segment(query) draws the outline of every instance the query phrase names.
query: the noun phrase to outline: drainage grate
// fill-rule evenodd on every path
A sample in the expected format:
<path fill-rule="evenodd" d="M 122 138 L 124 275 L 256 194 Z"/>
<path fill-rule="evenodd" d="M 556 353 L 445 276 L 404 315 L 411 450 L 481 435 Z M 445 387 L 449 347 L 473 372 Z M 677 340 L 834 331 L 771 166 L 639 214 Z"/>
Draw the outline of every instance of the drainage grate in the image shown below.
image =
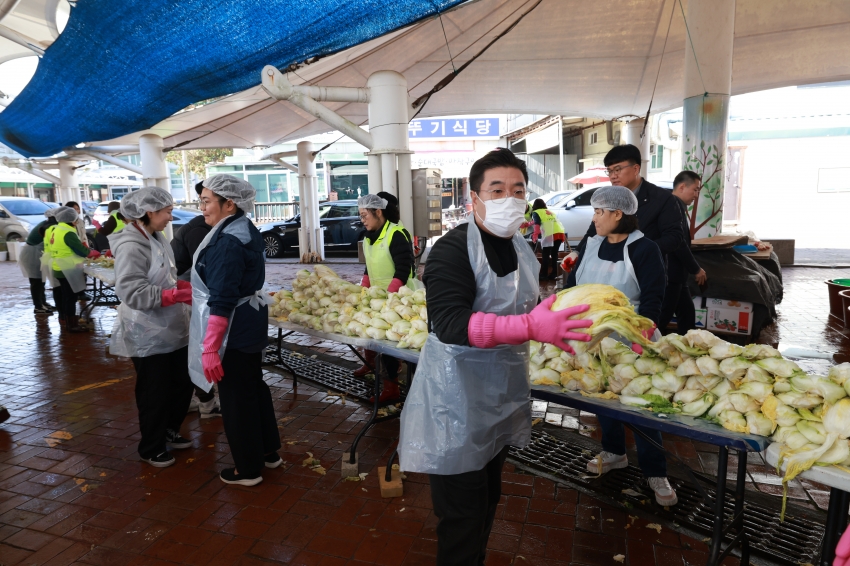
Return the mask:
<path fill-rule="evenodd" d="M 670 481 L 677 492 L 679 503 L 668 510 L 657 505 L 639 469 L 634 466 L 610 472 L 601 477 L 589 476 L 586 467 L 593 454 L 581 446 L 560 440 L 534 429 L 530 444 L 522 449 L 511 449 L 512 458 L 525 465 L 601 493 L 618 501 L 635 506 L 648 499 L 652 508 L 652 513 L 709 535 L 712 531 L 714 514 L 712 501 L 704 502 L 700 493 L 691 483 L 670 477 Z M 823 524 L 786 513 L 785 522 L 779 522 L 779 510 L 746 501 L 745 505 L 744 528 L 748 535 L 752 552 L 791 565 L 817 562 L 824 530 Z M 734 492 L 727 491 L 725 511 L 730 521 L 734 508 Z M 623 494 L 623 490 L 642 492 L 644 497 Z M 715 489 L 703 486 L 710 498 L 714 497 Z"/>
<path fill-rule="evenodd" d="M 320 387 L 342 392 L 347 392 L 349 396 L 366 402 L 373 395 L 373 386 L 370 382 L 353 377 L 353 370 L 318 359 L 281 348 L 280 355 L 286 365 L 281 364 L 275 351 L 267 353 L 264 360 L 264 365 L 273 365 L 286 369 L 287 365 L 297 372 L 299 381 L 308 381 Z"/>

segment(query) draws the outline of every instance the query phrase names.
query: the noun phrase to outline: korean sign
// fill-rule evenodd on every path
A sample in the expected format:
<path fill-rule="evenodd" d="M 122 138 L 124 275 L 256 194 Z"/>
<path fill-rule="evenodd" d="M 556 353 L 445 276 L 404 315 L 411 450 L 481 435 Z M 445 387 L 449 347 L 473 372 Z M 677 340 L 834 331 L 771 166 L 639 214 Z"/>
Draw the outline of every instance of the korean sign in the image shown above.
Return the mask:
<path fill-rule="evenodd" d="M 417 119 L 408 124 L 409 139 L 440 138 L 499 137 L 499 117 L 494 117 L 480 117 L 463 118 Z"/>

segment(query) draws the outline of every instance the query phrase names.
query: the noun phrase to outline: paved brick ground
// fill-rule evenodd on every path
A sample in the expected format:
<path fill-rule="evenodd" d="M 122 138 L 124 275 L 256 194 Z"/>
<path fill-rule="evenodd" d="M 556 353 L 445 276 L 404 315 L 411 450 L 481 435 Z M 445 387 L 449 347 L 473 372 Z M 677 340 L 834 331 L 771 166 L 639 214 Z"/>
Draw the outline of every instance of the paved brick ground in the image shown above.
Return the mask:
<path fill-rule="evenodd" d="M 34 320 L 25 283 L 15 264 L 0 263 L 0 327 L 5 337 L 0 364 L 0 401 L 10 409 L 13 418 L 0 427 L 0 564 L 271 564 L 434 564 L 435 524 L 426 477 L 409 474 L 404 497 L 385 501 L 379 497 L 375 466 L 388 457 L 398 433 L 397 421 L 376 426 L 361 443 L 361 470 L 369 473 L 364 483 L 339 480 L 339 460 L 366 417 L 365 408 L 300 384 L 296 391 L 286 375 L 266 373 L 279 419 L 285 466 L 264 472 L 265 481 L 254 489 L 225 486 L 216 477 L 219 470 L 232 464 L 220 420 L 200 421 L 195 414 L 187 417 L 182 433 L 193 440 L 193 448 L 176 452 L 178 464 L 160 471 L 137 461 L 138 428 L 133 396 L 134 373 L 130 362 L 107 356 L 105 350 L 113 312 L 97 308 L 94 334 L 61 336 L 55 317 Z M 626 565 L 704 563 L 705 544 L 666 529 L 659 533 L 646 527 L 647 519 L 631 520 L 625 512 L 545 479 L 519 473 L 508 464 L 503 485 L 504 494 L 491 541 L 487 564 L 614 564 L 613 555 L 624 554 Z M 849 353 L 847 333 L 826 322 L 824 279 L 850 275 L 850 270 L 785 269 L 786 296 L 777 325 L 764 333 L 765 340 Z M 676 452 L 693 466 L 710 472 L 715 469 L 712 451 L 679 439 L 668 439 Z M 776 493 L 776 480 L 765 467 L 751 466 L 752 489 Z M 816 486 L 801 484 L 795 494 L 803 504 L 823 506 L 825 493 Z M 286 280 L 290 264 L 269 265 L 269 283 Z M 301 465 L 308 451 L 329 471 L 324 476 Z M 363 266 L 343 264 L 333 266 L 345 277 L 357 281 Z M 324 344 L 326 353 L 346 353 L 334 344 Z M 591 428 L 594 417 L 580 416 L 576 420 Z"/>

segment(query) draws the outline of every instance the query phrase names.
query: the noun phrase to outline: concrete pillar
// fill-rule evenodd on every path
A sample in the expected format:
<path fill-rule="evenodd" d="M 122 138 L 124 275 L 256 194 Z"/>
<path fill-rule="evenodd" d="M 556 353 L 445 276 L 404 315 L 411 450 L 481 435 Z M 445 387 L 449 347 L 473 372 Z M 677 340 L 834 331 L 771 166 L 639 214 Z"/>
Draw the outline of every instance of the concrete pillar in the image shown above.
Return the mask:
<path fill-rule="evenodd" d="M 689 212 L 692 238 L 710 237 L 720 232 L 722 227 L 727 128 L 731 82 L 736 0 L 688 0 L 686 16 L 690 40 L 686 33 L 684 113 L 683 169 L 696 171 L 702 178 L 702 191 Z"/>
<path fill-rule="evenodd" d="M 155 134 L 145 134 L 139 137 L 139 148 L 141 160 L 142 175 L 143 186 L 155 186 L 171 192 L 170 178 L 167 167 L 163 150 L 164 145 L 161 137 Z M 170 222 L 165 229 L 166 238 L 170 241 L 173 237 L 173 228 Z"/>
<path fill-rule="evenodd" d="M 299 230 L 299 250 L 302 263 L 315 263 L 323 261 L 324 255 L 324 236 L 321 228 L 319 216 L 318 183 L 312 143 L 307 141 L 297 143 L 298 172 L 300 201 L 300 208 L 301 226 Z"/>
<path fill-rule="evenodd" d="M 79 186 L 75 174 L 76 162 L 63 159 L 59 161 L 60 186 L 56 187 L 58 194 L 56 195 L 60 202 L 63 204 L 69 201 L 80 201 Z"/>
<path fill-rule="evenodd" d="M 646 179 L 648 172 L 648 164 L 650 156 L 650 137 L 648 131 L 644 132 L 643 138 L 641 138 L 641 134 L 644 129 L 645 119 L 634 119 L 626 123 L 621 126 L 621 140 L 623 144 L 632 144 L 639 148 L 641 155 L 641 175 Z"/>

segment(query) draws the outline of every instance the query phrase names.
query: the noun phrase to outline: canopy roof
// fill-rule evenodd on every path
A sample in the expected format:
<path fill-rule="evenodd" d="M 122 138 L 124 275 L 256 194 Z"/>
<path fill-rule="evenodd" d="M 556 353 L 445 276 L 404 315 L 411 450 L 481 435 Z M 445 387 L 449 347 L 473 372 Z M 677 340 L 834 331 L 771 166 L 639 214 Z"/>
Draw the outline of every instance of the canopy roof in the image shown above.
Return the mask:
<path fill-rule="evenodd" d="M 37 50 L 46 50 L 59 35 L 64 22 L 56 21 L 64 18 L 67 14 L 68 6 L 66 0 L 0 0 L 0 64 L 16 58 L 35 55 Z M 25 44 L 31 44 L 35 49 L 30 48 Z"/>
<path fill-rule="evenodd" d="M 609 119 L 623 115 L 645 115 L 657 80 L 652 112 L 682 106 L 686 30 L 678 0 L 595 0 L 477 0 L 376 38 L 306 65 L 289 72 L 291 83 L 333 86 L 364 86 L 371 72 L 388 69 L 405 74 L 413 99 L 425 95 L 452 74 L 455 78 L 429 98 L 419 117 L 482 113 L 521 113 L 581 116 Z M 850 79 L 850 3 L 845 0 L 736 0 L 732 95 L 791 85 Z M 268 146 L 327 131 L 329 127 L 288 103 L 271 100 L 259 85 L 161 121 L 148 105 L 126 104 L 130 93 L 125 89 L 97 105 L 97 113 L 80 106 L 72 107 L 89 121 L 102 120 L 103 113 L 119 102 L 122 114 L 113 126 L 99 129 L 115 135 L 94 136 L 91 127 L 76 133 L 76 140 L 102 144 L 134 142 L 142 132 L 161 134 L 167 147 L 187 149 L 199 148 Z M 261 54 L 248 74 L 249 84 L 259 84 L 261 64 L 273 64 L 281 68 L 310 54 L 331 53 L 342 41 L 280 54 Z M 167 90 L 174 85 L 165 81 L 141 82 L 136 78 L 127 84 L 143 85 L 158 102 L 159 113 L 184 108 L 193 89 L 180 98 Z M 36 92 L 20 110 L 45 122 L 45 128 L 55 128 L 68 113 L 35 112 Z M 367 107 L 362 104 L 328 103 L 331 108 L 358 124 L 367 122 Z M 27 91 L 0 116 L 0 140 L 32 126 L 32 119 L 11 133 L 6 117 Z M 33 155 L 58 149 L 51 136 L 43 136 L 25 148 Z M 369 12 L 376 30 L 397 29 L 400 21 L 378 23 L 377 15 Z M 211 73 L 211 80 L 222 82 L 235 70 L 235 65 Z M 192 77 L 194 51 L 185 51 L 186 77 Z M 77 90 L 90 95 L 94 78 Z M 357 12 L 354 2 L 335 1 Z M 39 70 L 33 82 L 48 75 Z M 443 1 L 438 9 L 457 2 Z M 88 6 L 105 0 L 86 0 Z M 50 90 L 45 79 L 38 86 Z M 74 28 L 76 11 L 68 27 Z M 291 35 L 301 30 L 286 28 Z M 151 0 L 156 6 L 166 0 Z"/>

